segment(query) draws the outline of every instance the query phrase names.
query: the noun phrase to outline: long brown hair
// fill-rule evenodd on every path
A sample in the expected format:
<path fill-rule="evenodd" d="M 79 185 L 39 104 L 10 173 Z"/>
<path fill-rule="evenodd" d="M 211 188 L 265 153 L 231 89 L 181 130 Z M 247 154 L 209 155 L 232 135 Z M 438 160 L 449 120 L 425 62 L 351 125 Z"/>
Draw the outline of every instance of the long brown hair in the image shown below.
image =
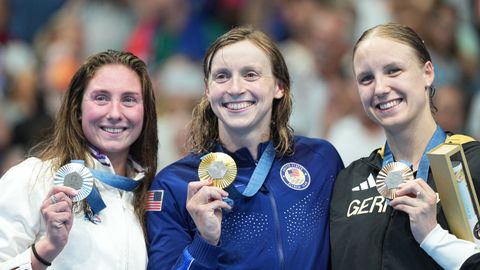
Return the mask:
<path fill-rule="evenodd" d="M 220 36 L 208 49 L 203 62 L 204 82 L 206 88 L 211 71 L 212 60 L 215 54 L 223 47 L 245 40 L 250 41 L 266 53 L 271 62 L 272 71 L 277 83 L 284 89 L 284 96 L 280 99 L 274 99 L 272 109 L 272 117 L 270 125 L 270 136 L 273 141 L 275 149 L 278 155 L 292 154 L 293 150 L 293 130 L 289 124 L 289 119 L 292 109 L 292 99 L 290 87 L 290 78 L 287 66 L 283 57 L 279 50 L 273 41 L 264 33 L 251 27 L 237 27 Z M 190 127 L 189 142 L 192 147 L 192 152 L 197 153 L 213 151 L 215 144 L 220 142 L 218 124 L 218 118 L 214 113 L 205 94 L 204 94 L 192 113 L 192 121 Z"/>
<path fill-rule="evenodd" d="M 121 64 L 136 72 L 140 79 L 142 90 L 144 113 L 143 125 L 141 133 L 135 142 L 131 145 L 129 154 L 147 171 L 144 180 L 134 192 L 134 204 L 135 212 L 144 229 L 145 202 L 146 192 L 152 181 L 156 172 L 158 140 L 157 136 L 155 100 L 153 87 L 145 63 L 132 53 L 109 50 L 91 56 L 82 64 L 73 77 L 64 96 L 63 101 L 55 121 L 52 134 L 31 151 L 42 160 L 52 160 L 52 167 L 54 171 L 74 159 L 87 160 L 89 143 L 83 132 L 80 119 L 81 113 L 81 105 L 85 90 L 90 80 L 94 77 L 97 70 L 106 65 L 115 64 Z M 87 205 L 83 203 L 83 210 Z"/>

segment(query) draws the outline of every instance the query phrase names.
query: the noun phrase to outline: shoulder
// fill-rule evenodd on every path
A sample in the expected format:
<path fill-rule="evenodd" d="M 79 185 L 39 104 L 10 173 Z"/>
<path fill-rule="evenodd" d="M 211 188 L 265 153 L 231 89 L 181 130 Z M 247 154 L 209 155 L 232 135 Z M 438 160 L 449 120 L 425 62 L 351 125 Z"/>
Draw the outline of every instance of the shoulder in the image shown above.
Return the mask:
<path fill-rule="evenodd" d="M 12 167 L 4 174 L 0 180 L 0 189 L 3 193 L 5 198 L 11 195 L 18 199 L 17 203 L 24 202 L 35 201 L 40 202 L 53 184 L 53 179 L 54 173 L 52 169 L 50 161 L 43 161 L 37 158 L 29 158 Z M 23 196 L 24 197 L 29 199 L 22 200 Z"/>
<path fill-rule="evenodd" d="M 462 145 L 467 143 L 476 141 L 474 138 L 466 135 L 460 134 L 455 134 L 448 136 L 445 141 L 445 143 L 459 144 L 463 144 Z"/>
<path fill-rule="evenodd" d="M 155 177 L 154 181 L 153 186 L 158 185 L 168 185 L 175 184 L 173 185 L 181 184 L 185 185 L 189 182 L 193 180 L 198 179 L 197 174 L 197 169 L 200 162 L 200 155 L 189 154 L 181 159 L 169 165 L 163 169 L 159 171 Z"/>
<path fill-rule="evenodd" d="M 480 164 L 480 142 L 479 142 L 473 138 L 472 137 L 461 134 L 454 134 L 446 138 L 445 143 L 457 144 L 462 145 L 462 147 L 464 151 L 466 157 L 469 162 L 475 162 L 475 164 Z"/>
<path fill-rule="evenodd" d="M 53 174 L 51 165 L 51 161 L 43 161 L 40 159 L 35 157 L 31 157 L 26 159 L 12 167 L 6 172 L 2 178 L 8 177 L 14 175 L 17 177 L 24 177 L 39 176 L 44 175 Z"/>

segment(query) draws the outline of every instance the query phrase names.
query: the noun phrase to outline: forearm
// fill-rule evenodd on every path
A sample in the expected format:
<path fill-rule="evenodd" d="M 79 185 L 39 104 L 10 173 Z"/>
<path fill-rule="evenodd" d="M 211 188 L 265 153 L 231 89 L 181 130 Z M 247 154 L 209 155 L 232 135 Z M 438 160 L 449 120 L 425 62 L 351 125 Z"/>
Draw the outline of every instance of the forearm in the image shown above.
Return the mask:
<path fill-rule="evenodd" d="M 420 245 L 437 263 L 445 269 L 459 269 L 466 260 L 475 253 L 479 252 L 478 247 L 474 243 L 460 239 L 444 230 L 438 224 L 427 236 Z"/>

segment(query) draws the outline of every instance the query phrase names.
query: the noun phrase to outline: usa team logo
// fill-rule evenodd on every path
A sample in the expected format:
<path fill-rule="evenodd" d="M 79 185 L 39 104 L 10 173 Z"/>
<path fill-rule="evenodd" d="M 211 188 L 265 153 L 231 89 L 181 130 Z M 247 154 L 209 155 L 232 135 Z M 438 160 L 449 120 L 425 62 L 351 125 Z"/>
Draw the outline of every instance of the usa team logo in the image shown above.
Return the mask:
<path fill-rule="evenodd" d="M 291 188 L 295 190 L 304 190 L 310 185 L 311 179 L 310 175 L 306 169 L 302 165 L 292 162 L 284 164 L 281 168 L 280 173 L 281 178 L 286 185 Z"/>

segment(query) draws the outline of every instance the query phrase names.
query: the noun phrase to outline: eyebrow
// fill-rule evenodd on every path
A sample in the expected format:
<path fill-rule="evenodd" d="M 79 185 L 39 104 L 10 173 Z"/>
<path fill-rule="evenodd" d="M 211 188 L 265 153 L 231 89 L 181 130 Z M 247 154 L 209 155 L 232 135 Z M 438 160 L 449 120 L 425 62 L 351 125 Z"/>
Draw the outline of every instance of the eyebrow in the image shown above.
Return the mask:
<path fill-rule="evenodd" d="M 96 90 L 92 90 L 90 94 L 91 95 L 99 94 L 103 94 L 112 95 L 111 91 L 103 89 L 98 89 Z M 121 95 L 121 96 L 130 95 L 142 96 L 142 92 L 140 89 L 140 92 L 130 91 L 132 90 L 126 90 L 126 92 L 122 92 Z"/>
<path fill-rule="evenodd" d="M 211 74 L 216 73 L 224 72 L 229 70 L 228 68 L 224 67 L 220 67 L 218 68 L 214 68 L 211 70 Z"/>

